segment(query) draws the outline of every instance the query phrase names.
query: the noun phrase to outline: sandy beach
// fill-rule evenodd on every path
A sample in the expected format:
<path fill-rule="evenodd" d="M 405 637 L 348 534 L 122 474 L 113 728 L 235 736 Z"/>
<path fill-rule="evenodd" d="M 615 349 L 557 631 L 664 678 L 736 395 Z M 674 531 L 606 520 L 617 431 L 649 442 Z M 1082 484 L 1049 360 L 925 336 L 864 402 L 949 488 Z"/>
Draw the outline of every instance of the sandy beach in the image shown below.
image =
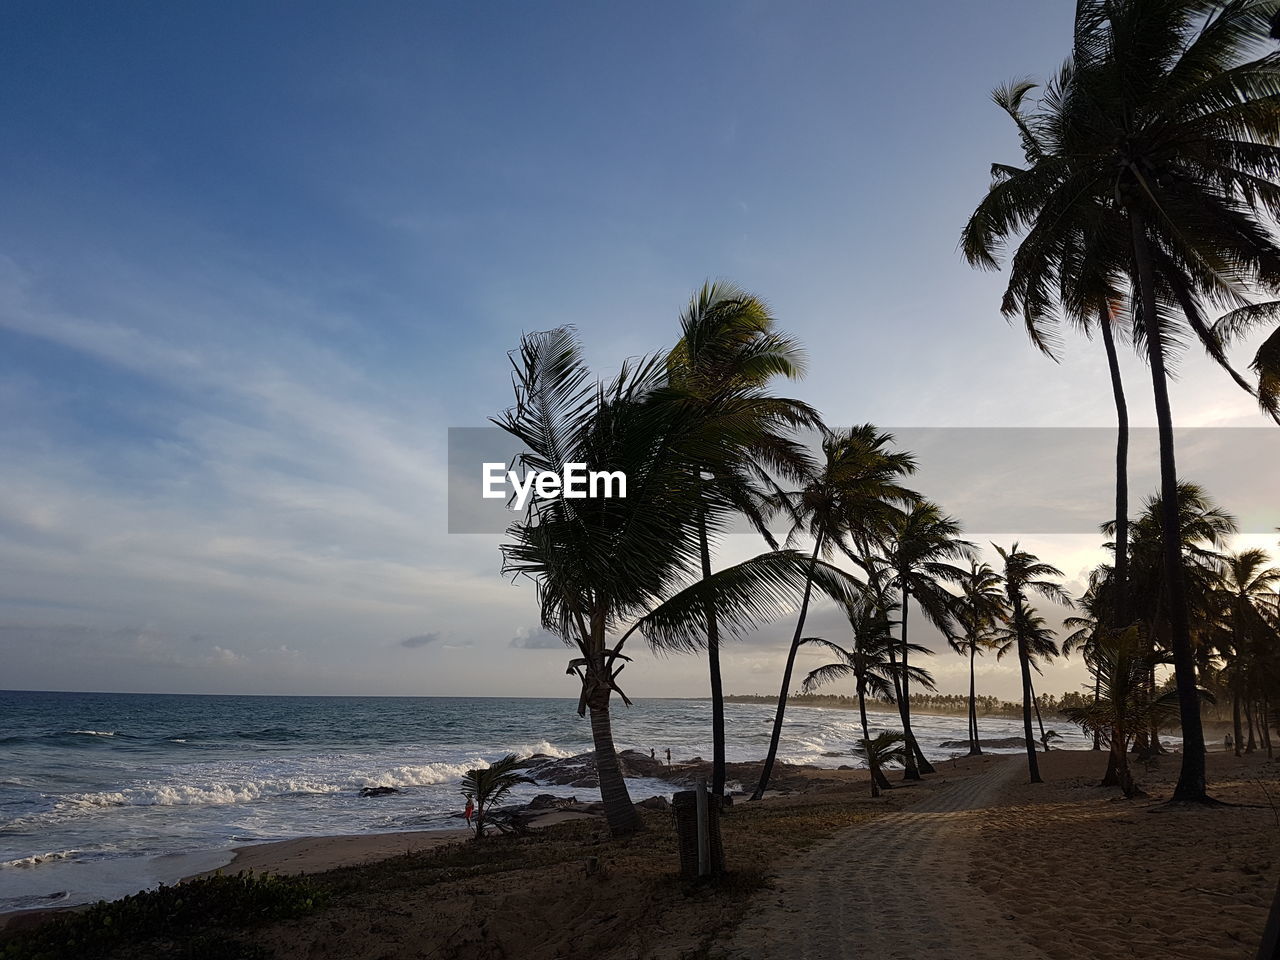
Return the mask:
<path fill-rule="evenodd" d="M 713 888 L 680 883 L 671 817 L 645 810 L 646 831 L 631 839 L 611 842 L 600 818 L 579 813 L 549 812 L 528 837 L 498 837 L 470 844 L 464 830 L 303 838 L 241 847 L 224 873 L 246 870 L 309 877 L 326 898 L 324 909 L 304 920 L 271 922 L 244 933 L 274 955 L 338 959 L 368 953 L 390 960 L 427 957 L 640 958 L 910 958 L 926 948 L 932 957 L 1036 958 L 1165 956 L 1219 960 L 1251 957 L 1260 937 L 1280 861 L 1280 815 L 1270 799 L 1280 799 L 1280 765 L 1258 754 L 1240 759 L 1219 752 L 1209 756 L 1214 795 L 1232 806 L 1169 810 L 1163 806 L 1178 768 L 1176 754 L 1135 770 L 1150 796 L 1129 802 L 1096 785 L 1106 758 L 1092 751 L 1056 751 L 1040 757 L 1045 784 L 1029 785 L 1023 758 L 986 756 L 945 761 L 923 783 L 899 784 L 879 800 L 868 797 L 865 770 L 788 772 L 789 791 L 729 810 L 722 823 L 730 876 Z"/>

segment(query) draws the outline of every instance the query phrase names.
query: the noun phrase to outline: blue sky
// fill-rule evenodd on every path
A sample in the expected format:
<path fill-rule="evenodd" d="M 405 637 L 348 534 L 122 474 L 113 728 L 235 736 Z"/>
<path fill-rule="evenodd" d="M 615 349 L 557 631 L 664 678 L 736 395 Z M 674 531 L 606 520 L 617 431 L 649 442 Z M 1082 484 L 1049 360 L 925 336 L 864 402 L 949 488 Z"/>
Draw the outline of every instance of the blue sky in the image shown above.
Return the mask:
<path fill-rule="evenodd" d="M 810 346 L 811 374 L 797 391 L 834 421 L 909 426 L 1109 425 L 1110 401 L 1096 345 L 1074 342 L 1060 367 L 1039 358 L 997 315 L 1000 278 L 971 272 L 955 251 L 960 227 L 984 189 L 991 160 L 1017 161 L 1017 144 L 986 91 L 1009 78 L 1053 70 L 1067 46 L 1069 2 L 568 4 L 256 3 L 119 5 L 9 1 L 0 8 L 0 106 L 6 119 L 0 163 L 0 686 L 242 692 L 569 694 L 559 650 L 538 650 L 532 594 L 498 578 L 496 539 L 445 534 L 445 429 L 481 424 L 510 400 L 505 355 L 524 331 L 575 322 L 601 368 L 671 343 L 680 306 L 706 277 L 728 277 L 769 299 L 787 329 Z M 1198 358 L 1188 358 L 1173 401 L 1181 423 L 1261 427 L 1251 404 Z M 700 694 L 702 669 L 692 661 L 657 661 L 633 668 L 638 694 Z M 768 690 L 776 683 L 776 643 L 748 643 L 727 673 L 731 689 Z M 1093 560 L 1088 537 L 1036 544 L 1075 578 Z M 1140 364 L 1128 364 L 1138 423 L 1150 422 Z M 1017 685 L 994 666 L 990 682 L 1009 695 Z"/>

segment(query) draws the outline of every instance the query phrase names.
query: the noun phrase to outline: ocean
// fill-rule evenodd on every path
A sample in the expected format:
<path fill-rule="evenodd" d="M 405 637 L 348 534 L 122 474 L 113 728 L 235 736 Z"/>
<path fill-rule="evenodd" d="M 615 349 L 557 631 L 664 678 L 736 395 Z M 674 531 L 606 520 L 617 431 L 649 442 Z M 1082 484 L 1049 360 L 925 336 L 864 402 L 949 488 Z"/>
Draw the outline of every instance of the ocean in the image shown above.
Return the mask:
<path fill-rule="evenodd" d="M 0 911 L 114 898 L 229 862 L 234 845 L 301 836 L 456 828 L 461 804 L 458 781 L 465 771 L 509 753 L 570 756 L 591 750 L 589 724 L 575 715 L 576 699 L 532 699 L 213 696 L 0 692 Z M 671 752 L 675 760 L 710 756 L 710 704 L 705 700 L 651 700 L 614 708 L 617 747 Z M 787 715 L 779 759 L 830 767 L 859 763 L 848 752 L 859 731 L 856 711 L 791 706 Z M 726 704 L 728 757 L 731 761 L 763 758 L 774 713 L 770 704 Z M 955 752 L 939 743 L 967 737 L 964 717 L 919 715 L 912 720 L 922 747 L 931 758 L 946 759 Z M 591 789 L 526 784 L 515 791 L 513 803 L 543 792 L 598 800 Z M 1002 717 L 981 719 L 983 739 L 1018 736 L 1020 722 Z M 672 792 L 663 780 L 631 780 L 633 800 Z M 1066 749 L 1087 746 L 1078 730 L 1057 722 Z M 898 728 L 896 713 L 872 713 L 872 731 Z M 361 786 L 395 786 L 401 792 L 376 798 L 359 797 Z"/>

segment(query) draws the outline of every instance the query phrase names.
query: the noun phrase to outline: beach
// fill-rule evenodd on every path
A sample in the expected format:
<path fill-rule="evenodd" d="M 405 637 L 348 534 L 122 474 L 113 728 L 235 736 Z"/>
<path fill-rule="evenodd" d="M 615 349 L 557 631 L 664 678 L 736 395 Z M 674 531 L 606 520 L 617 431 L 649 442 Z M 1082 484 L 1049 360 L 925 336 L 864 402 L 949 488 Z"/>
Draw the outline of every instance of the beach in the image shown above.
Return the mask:
<path fill-rule="evenodd" d="M 8 774 L 0 783 L 0 912 L 113 899 L 229 863 L 233 850 L 269 842 L 333 835 L 403 835 L 455 830 L 461 825 L 461 775 L 509 753 L 562 761 L 591 751 L 589 725 L 577 718 L 573 701 L 547 698 L 504 702 L 500 711 L 486 698 L 214 697 L 0 693 L 0 708 L 10 726 L 3 740 Z M 661 762 L 638 766 L 627 779 L 634 800 L 671 793 L 664 753 L 670 748 L 674 764 L 710 756 L 708 701 L 654 699 L 617 712 L 615 724 L 620 749 L 634 748 L 646 761 L 651 749 Z M 861 763 L 849 753 L 859 725 L 856 712 L 798 706 L 792 708 L 780 759 L 790 765 L 831 770 Z M 741 765 L 765 755 L 773 707 L 754 703 L 727 705 L 731 762 Z M 539 793 L 587 801 L 600 797 L 594 780 L 548 771 L 514 789 L 509 803 L 526 803 Z M 948 745 L 966 736 L 964 717 L 919 715 L 916 722 L 922 746 L 937 761 L 963 751 Z M 1004 740 L 1017 730 L 1014 721 L 991 717 L 983 722 L 984 736 Z M 729 777 L 730 790 L 751 789 L 759 769 L 736 765 Z M 870 721 L 875 731 L 897 720 L 882 712 Z M 369 788 L 391 788 L 375 796 L 361 795 Z M 1081 746 L 1085 738 L 1059 724 Z"/>
<path fill-rule="evenodd" d="M 789 788 L 757 803 L 735 803 L 722 820 L 730 877 L 715 887 L 678 882 L 674 831 L 668 813 L 644 811 L 646 829 L 634 838 L 611 842 L 599 816 L 553 816 L 526 837 L 495 837 L 476 844 L 459 831 L 303 838 L 241 847 L 225 871 L 305 873 L 330 899 L 313 917 L 264 924 L 243 934 L 280 956 L 350 957 L 377 941 L 379 957 L 554 957 L 589 955 L 616 960 L 690 957 L 859 957 L 966 956 L 964 944 L 980 944 L 984 958 L 1161 957 L 1251 958 L 1260 937 L 1280 861 L 1280 830 L 1269 797 L 1280 796 L 1280 765 L 1258 753 L 1241 759 L 1219 752 L 1209 756 L 1214 795 L 1233 806 L 1172 810 L 1164 807 L 1178 763 L 1176 754 L 1135 770 L 1149 796 L 1125 802 L 1114 789 L 1097 787 L 1106 756 L 1096 751 L 1057 751 L 1040 755 L 1043 784 L 1027 784 L 1024 757 L 982 756 L 947 761 L 921 783 L 899 784 L 876 800 L 868 795 L 866 770 L 789 771 Z"/>

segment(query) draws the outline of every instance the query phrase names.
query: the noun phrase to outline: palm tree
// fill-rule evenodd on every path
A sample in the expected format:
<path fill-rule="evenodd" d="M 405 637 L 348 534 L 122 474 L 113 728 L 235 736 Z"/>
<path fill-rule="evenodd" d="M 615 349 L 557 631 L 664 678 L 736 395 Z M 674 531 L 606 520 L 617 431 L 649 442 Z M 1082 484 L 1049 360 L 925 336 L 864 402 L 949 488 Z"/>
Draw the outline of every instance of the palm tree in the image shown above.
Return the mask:
<path fill-rule="evenodd" d="M 1239 757 L 1242 746 L 1241 705 L 1265 700 L 1264 685 L 1257 682 L 1265 673 L 1269 652 L 1274 649 L 1277 635 L 1268 615 L 1270 606 L 1276 599 L 1276 590 L 1280 583 L 1280 568 L 1269 566 L 1270 556 L 1262 549 L 1250 549 L 1225 556 L 1218 591 L 1224 607 L 1226 635 L 1223 651 L 1227 658 L 1227 672 L 1232 700 L 1234 752 Z M 1262 715 L 1264 730 L 1267 725 L 1267 712 L 1265 707 L 1257 711 Z"/>
<path fill-rule="evenodd" d="M 920 774 L 933 772 L 933 768 L 921 751 L 911 729 L 908 624 L 910 601 L 914 598 L 925 616 L 946 634 L 950 628 L 952 596 L 940 586 L 943 581 L 955 582 L 964 578 L 964 571 L 949 561 L 971 558 L 973 545 L 959 538 L 960 524 L 953 518 L 944 514 L 940 506 L 929 501 L 920 501 L 912 504 L 908 510 L 891 518 L 889 535 L 879 545 L 881 554 L 870 558 L 873 564 L 882 568 L 884 589 L 898 592 L 901 599 L 901 652 L 903 668 L 898 704 L 907 746 L 906 779 L 920 779 Z"/>
<path fill-rule="evenodd" d="M 1030 593 L 1069 607 L 1073 602 L 1060 585 L 1048 578 L 1062 578 L 1062 572 L 1028 552 L 1020 550 L 1016 541 L 1008 551 L 993 543 L 1003 563 L 1002 581 L 1009 609 L 1008 629 L 1012 632 L 1012 643 L 1017 652 L 1022 679 L 1024 732 L 1031 783 L 1041 783 L 1031 720 L 1032 711 L 1031 674 L 1032 657 L 1038 654 L 1033 645 L 1039 645 L 1046 639 L 1038 631 L 1043 630 L 1043 621 L 1025 604 Z M 1047 655 L 1048 647 L 1039 648 L 1038 655 Z"/>
<path fill-rule="evenodd" d="M 935 689 L 932 677 L 919 667 L 905 667 L 898 662 L 895 655 L 896 642 L 892 632 L 893 621 L 888 618 L 895 608 L 885 610 L 876 598 L 868 594 L 860 597 L 845 610 L 853 635 L 853 643 L 847 648 L 828 640 L 815 637 L 805 638 L 801 643 L 821 645 L 834 652 L 839 659 L 835 662 L 816 668 L 807 675 L 802 686 L 803 692 L 809 693 L 826 683 L 852 676 L 854 678 L 864 742 L 871 742 L 866 709 L 867 695 L 887 703 L 894 702 L 901 675 L 908 670 L 919 684 L 930 690 Z M 879 790 L 890 786 L 876 755 L 869 755 L 873 796 L 879 796 Z M 925 648 L 912 645 L 916 652 L 926 652 Z"/>
<path fill-rule="evenodd" d="M 794 478 L 806 462 L 803 453 L 785 435 L 796 427 L 817 425 L 817 413 L 800 401 L 771 397 L 765 388 L 775 376 L 797 379 L 804 373 L 804 356 L 798 344 L 776 332 L 776 322 L 764 302 L 727 283 L 707 283 L 694 295 L 680 319 L 682 337 L 667 359 L 669 390 L 687 428 L 682 432 L 699 501 L 697 529 L 700 569 L 704 580 L 711 579 L 711 535 L 726 517 L 742 512 L 765 537 L 771 548 L 777 546 L 767 527 L 767 513 L 760 489 L 773 482 L 769 471 Z M 720 635 L 714 597 L 707 596 L 705 615 L 712 712 L 712 793 L 722 797 L 726 780 L 724 699 L 720 663 Z"/>
<path fill-rule="evenodd" d="M 1030 667 L 1038 673 L 1042 673 L 1040 662 L 1052 659 L 1059 654 L 1055 631 L 1049 628 L 1045 619 L 1037 614 L 1034 608 L 1026 607 L 1019 619 L 1009 615 L 1004 625 L 995 631 L 992 642 L 997 651 L 997 659 L 1001 659 L 1012 649 L 1018 649 L 1018 637 L 1020 632 L 1022 639 L 1021 650 L 1025 652 Z M 1028 693 L 1041 734 L 1040 741 L 1044 747 L 1045 752 L 1049 752 L 1048 739 L 1044 726 L 1033 682 L 1028 678 Z"/>
<path fill-rule="evenodd" d="M 982 751 L 977 722 L 976 693 L 976 655 L 992 646 L 992 638 L 996 625 L 1004 616 L 1005 607 L 1000 578 L 989 564 L 971 559 L 969 569 L 958 582 L 961 593 L 952 600 L 952 619 L 961 630 L 949 633 L 948 641 L 953 650 L 968 657 L 969 668 L 968 721 L 969 756 L 980 755 Z"/>
<path fill-rule="evenodd" d="M 896 731 L 884 731 L 873 738 L 865 736 L 857 742 L 853 754 L 866 760 L 870 769 L 877 773 L 892 765 L 905 765 L 907 752 L 904 735 Z M 879 783 L 874 775 L 871 781 L 871 797 L 879 797 L 882 786 L 887 785 L 887 779 Z"/>
<path fill-rule="evenodd" d="M 1066 218 L 1091 224 L 1110 246 L 1127 231 L 1137 308 L 1135 335 L 1146 351 L 1152 378 L 1160 440 L 1162 519 L 1166 530 L 1176 530 L 1177 474 L 1167 362 L 1184 329 L 1201 340 L 1214 358 L 1227 366 L 1221 336 L 1205 318 L 1208 304 L 1248 305 L 1251 289 L 1280 289 L 1280 247 L 1268 224 L 1280 211 L 1280 150 L 1276 133 L 1280 120 L 1277 55 L 1255 57 L 1276 6 L 1274 0 L 1247 0 L 1211 6 L 1197 0 L 1078 0 L 1073 54 L 1028 124 L 1034 128 L 1045 157 L 993 186 L 965 244 L 967 252 L 985 250 L 992 264 L 1000 243 L 1026 226 Z M 1203 735 L 1185 583 L 1174 537 L 1166 537 L 1163 559 L 1184 749 L 1174 802 L 1207 802 Z"/>
<path fill-rule="evenodd" d="M 817 571 L 820 558 L 831 556 L 838 550 L 849 556 L 850 542 L 881 536 L 898 505 L 914 502 L 919 496 L 899 483 L 903 477 L 915 471 L 915 461 L 910 453 L 890 451 L 894 437 L 868 424 L 846 430 L 827 430 L 822 441 L 822 464 L 810 471 L 801 489 L 780 497 L 780 507 L 793 519 L 789 542 L 806 533 L 813 543 L 809 564 L 810 571 Z M 797 653 L 801 643 L 811 597 L 811 588 L 807 582 L 784 670 L 769 747 L 753 799 L 759 799 L 767 788 L 776 758 Z"/>
<path fill-rule="evenodd" d="M 1085 664 L 1093 677 L 1093 698 L 1095 704 L 1101 699 L 1101 679 L 1096 667 L 1096 652 L 1098 640 L 1102 633 L 1116 628 L 1107 626 L 1115 621 L 1109 614 L 1110 607 L 1108 601 L 1112 593 L 1110 586 L 1114 581 L 1115 573 L 1113 566 L 1102 564 L 1091 571 L 1089 585 L 1077 602 L 1081 614 L 1064 618 L 1063 628 L 1071 632 L 1063 639 L 1061 650 L 1063 656 L 1069 656 L 1078 649 L 1081 653 Z M 1100 750 L 1103 736 L 1101 730 L 1094 730 L 1092 750 Z"/>
<path fill-rule="evenodd" d="M 1054 326 L 1062 316 L 1089 338 L 1099 330 L 1105 352 L 1117 419 L 1115 500 L 1115 573 L 1113 582 L 1118 602 L 1111 607 L 1110 622 L 1117 628 L 1128 622 L 1127 590 L 1128 586 L 1128 469 L 1129 422 L 1127 401 L 1116 348 L 1117 339 L 1125 336 L 1119 317 L 1129 314 L 1131 255 L 1115 223 L 1114 202 L 1091 197 L 1081 197 L 1065 216 L 1060 209 L 1043 208 L 1031 221 L 1029 233 L 1010 263 L 1010 276 L 1001 310 L 1008 318 L 1020 314 L 1032 343 L 1055 362 L 1060 359 Z M 992 100 L 1009 115 L 1018 130 L 1027 169 L 997 163 L 992 165 L 992 191 L 964 230 L 963 249 L 971 265 L 995 268 L 990 205 L 1000 203 L 1002 182 L 1022 177 L 1039 164 L 1042 169 L 1051 157 L 1052 144 L 1042 139 L 1043 120 L 1026 114 L 1022 106 L 1037 84 L 1025 79 L 993 90 Z M 1059 91 L 1051 87 L 1048 99 L 1055 99 Z"/>
<path fill-rule="evenodd" d="M 1128 760 L 1128 745 L 1135 733 L 1149 728 L 1151 715 L 1158 707 L 1146 679 L 1157 664 L 1167 662 L 1167 657 L 1151 650 L 1150 644 L 1141 637 L 1137 626 L 1121 631 L 1105 631 L 1095 636 L 1092 654 L 1094 669 L 1099 680 L 1099 690 L 1094 702 L 1086 707 L 1066 709 L 1066 716 L 1085 730 L 1106 738 L 1110 746 L 1108 770 L 1101 786 L 1118 785 L 1128 799 L 1142 794 L 1132 776 Z"/>
<path fill-rule="evenodd" d="M 460 784 L 462 794 L 476 803 L 472 824 L 476 841 L 481 839 L 485 832 L 486 813 L 501 803 L 515 786 L 524 783 L 533 783 L 532 779 L 520 773 L 521 759 L 515 754 L 509 754 L 486 767 L 467 771 Z"/>
<path fill-rule="evenodd" d="M 614 693 L 630 704 L 617 679 L 629 658 L 621 651 L 628 638 L 639 630 L 657 650 L 693 652 L 704 642 L 707 598 L 714 598 L 721 633 L 739 634 L 787 611 L 803 584 L 807 596 L 815 586 L 842 601 L 849 597 L 851 578 L 824 565 L 817 569 L 794 551 L 771 552 L 699 580 L 698 524 L 701 513 L 697 487 L 690 476 L 681 444 L 683 422 L 666 395 L 666 364 L 661 356 L 625 364 L 610 384 L 595 383 L 583 359 L 580 345 L 570 329 L 525 336 L 513 361 L 516 404 L 493 422 L 521 441 L 524 449 L 516 461 L 528 471 L 559 472 L 567 463 L 584 463 L 592 470 L 621 472 L 627 479 L 627 496 L 529 498 L 523 517 L 508 528 L 511 542 L 502 545 L 504 573 L 532 580 L 537 588 L 542 626 L 579 652 L 567 670 L 580 684 L 578 715 L 590 715 L 595 760 L 606 817 L 615 836 L 632 832 L 641 826 L 619 767 L 612 732 L 610 702 Z"/>
<path fill-rule="evenodd" d="M 1199 484 L 1183 481 L 1177 485 L 1176 529 L 1175 546 L 1179 555 L 1185 601 L 1196 625 L 1192 638 L 1194 657 L 1207 667 L 1217 604 L 1215 593 L 1221 570 L 1220 549 L 1238 528 L 1235 518 L 1217 505 Z M 1172 599 L 1164 567 L 1164 508 L 1161 495 L 1145 499 L 1143 513 L 1131 521 L 1131 601 L 1138 620 L 1146 625 L 1143 635 L 1155 644 L 1173 651 Z M 1138 732 L 1135 738 L 1135 750 L 1161 750 L 1156 731 Z M 1154 670 L 1148 682 L 1154 697 L 1156 684 Z M 1103 531 L 1111 532 L 1109 523 Z"/>

